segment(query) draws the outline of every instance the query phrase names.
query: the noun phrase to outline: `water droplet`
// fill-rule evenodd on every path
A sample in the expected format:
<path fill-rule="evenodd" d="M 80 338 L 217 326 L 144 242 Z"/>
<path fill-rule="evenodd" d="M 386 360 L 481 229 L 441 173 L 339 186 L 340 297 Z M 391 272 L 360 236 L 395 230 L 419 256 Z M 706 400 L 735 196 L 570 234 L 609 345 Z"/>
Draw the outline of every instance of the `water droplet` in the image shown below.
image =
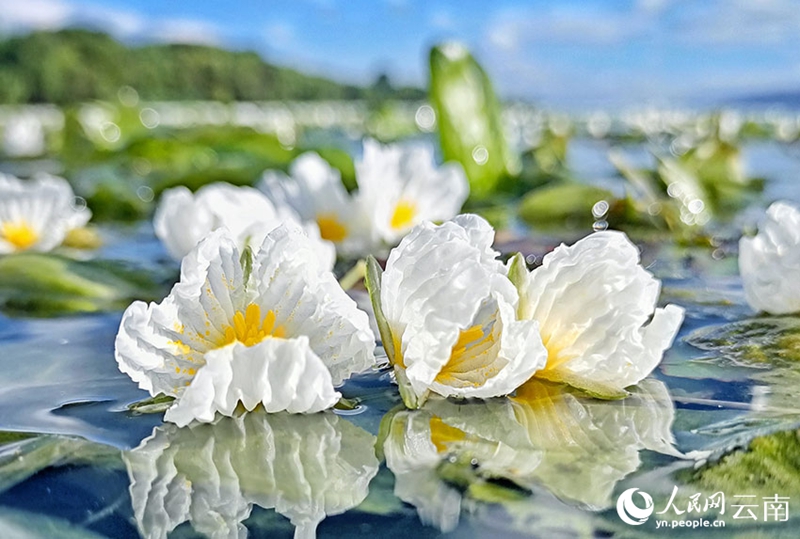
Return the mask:
<path fill-rule="evenodd" d="M 82 210 L 86 208 L 87 206 L 87 202 L 84 198 L 79 196 L 75 196 L 72 205 L 73 209 L 78 210 Z"/>
<path fill-rule="evenodd" d="M 690 212 L 694 214 L 698 214 L 702 212 L 704 208 L 704 202 L 699 199 L 693 199 L 688 203 L 687 207 Z"/>
<path fill-rule="evenodd" d="M 609 205 L 607 201 L 604 200 L 600 200 L 593 205 L 592 209 L 592 213 L 595 219 L 599 219 L 606 215 L 609 209 Z"/>
<path fill-rule="evenodd" d="M 424 132 L 431 132 L 434 128 L 436 120 L 435 112 L 431 106 L 427 105 L 422 105 L 417 110 L 415 116 L 415 122 L 419 129 Z"/>
<path fill-rule="evenodd" d="M 137 195 L 139 199 L 145 202 L 151 202 L 154 198 L 154 193 L 153 189 L 148 186 L 141 186 L 137 188 Z"/>
<path fill-rule="evenodd" d="M 478 145 L 473 148 L 472 155 L 473 160 L 479 165 L 483 165 L 487 163 L 489 157 L 489 153 L 487 149 L 482 145 Z"/>
<path fill-rule="evenodd" d="M 152 129 L 156 127 L 160 124 L 160 117 L 159 113 L 155 110 L 151 108 L 145 108 L 140 111 L 139 117 L 142 124 L 148 129 Z"/>
<path fill-rule="evenodd" d="M 116 142 L 120 139 L 121 135 L 121 130 L 118 125 L 112 122 L 106 122 L 101 125 L 100 132 L 101 136 L 107 141 L 112 143 Z"/>
<path fill-rule="evenodd" d="M 599 220 L 594 222 L 592 227 L 594 231 L 602 231 L 607 229 L 608 227 L 608 222 L 604 220 Z"/>

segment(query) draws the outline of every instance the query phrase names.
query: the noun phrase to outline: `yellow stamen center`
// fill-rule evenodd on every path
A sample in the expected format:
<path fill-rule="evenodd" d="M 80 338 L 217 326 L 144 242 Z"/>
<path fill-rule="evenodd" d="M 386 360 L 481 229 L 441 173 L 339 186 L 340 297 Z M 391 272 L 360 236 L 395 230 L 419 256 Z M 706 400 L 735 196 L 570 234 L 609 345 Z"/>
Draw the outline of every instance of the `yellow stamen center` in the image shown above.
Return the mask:
<path fill-rule="evenodd" d="M 437 375 L 435 381 L 439 383 L 456 387 L 463 387 L 467 386 L 478 387 L 487 380 L 497 374 L 497 368 L 487 363 L 487 355 L 495 342 L 494 335 L 490 327 L 487 331 L 482 325 L 476 325 L 461 331 L 459 337 L 452 350 L 450 358 L 447 363 Z"/>
<path fill-rule="evenodd" d="M 412 202 L 404 200 L 400 200 L 396 205 L 390 221 L 390 226 L 394 229 L 402 229 L 411 225 L 417 213 L 416 205 Z"/>
<path fill-rule="evenodd" d="M 564 353 L 564 350 L 572 346 L 577 338 L 581 333 L 577 330 L 571 330 L 555 335 L 543 336 L 543 342 L 548 353 L 547 360 L 545 367 L 536 373 L 536 376 L 553 380 L 557 379 L 556 371 L 560 369 L 564 364 L 573 358 L 573 355 Z"/>
<path fill-rule="evenodd" d="M 433 416 L 430 421 L 431 440 L 439 453 L 447 451 L 449 445 L 455 442 L 459 442 L 465 440 L 467 436 L 463 431 L 459 429 L 446 424 L 439 417 Z"/>
<path fill-rule="evenodd" d="M 345 239 L 348 235 L 347 227 L 339 220 L 337 215 L 332 213 L 324 213 L 318 215 L 316 220 L 319 228 L 321 237 L 326 240 L 334 242 L 339 242 Z"/>
<path fill-rule="evenodd" d="M 16 222 L 8 222 L 0 224 L 0 234 L 6 241 L 10 243 L 18 250 L 24 250 L 35 244 L 38 239 L 38 234 L 28 224 L 22 221 Z"/>
<path fill-rule="evenodd" d="M 246 309 L 244 314 L 240 311 L 236 312 L 233 318 L 233 324 L 224 328 L 224 336 L 219 345 L 221 347 L 237 341 L 241 342 L 246 346 L 252 346 L 268 338 L 274 337 L 281 338 L 285 337 L 286 331 L 283 325 L 276 326 L 276 313 L 270 309 L 262 319 L 260 306 L 251 303 Z"/>

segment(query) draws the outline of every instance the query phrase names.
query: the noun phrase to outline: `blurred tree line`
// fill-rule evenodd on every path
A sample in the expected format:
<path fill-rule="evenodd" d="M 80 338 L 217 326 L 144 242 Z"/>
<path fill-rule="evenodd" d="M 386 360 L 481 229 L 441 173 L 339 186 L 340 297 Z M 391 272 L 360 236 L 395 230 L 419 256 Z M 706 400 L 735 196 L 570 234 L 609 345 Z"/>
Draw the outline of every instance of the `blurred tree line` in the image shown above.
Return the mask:
<path fill-rule="evenodd" d="M 425 91 L 414 88 L 394 88 L 384 74 L 370 87 L 341 84 L 324 78 L 305 75 L 293 70 L 268 64 L 255 52 L 234 52 L 207 46 L 179 44 L 164 44 L 129 47 L 103 33 L 79 29 L 67 29 L 54 32 L 37 32 L 0 42 L 0 103 L 12 104 L 33 103 L 50 103 L 65 104 L 97 99 L 114 100 L 121 86 L 127 85 L 136 89 L 144 100 L 209 100 L 232 101 L 269 100 L 313 100 L 322 99 L 345 100 L 424 99 Z"/>

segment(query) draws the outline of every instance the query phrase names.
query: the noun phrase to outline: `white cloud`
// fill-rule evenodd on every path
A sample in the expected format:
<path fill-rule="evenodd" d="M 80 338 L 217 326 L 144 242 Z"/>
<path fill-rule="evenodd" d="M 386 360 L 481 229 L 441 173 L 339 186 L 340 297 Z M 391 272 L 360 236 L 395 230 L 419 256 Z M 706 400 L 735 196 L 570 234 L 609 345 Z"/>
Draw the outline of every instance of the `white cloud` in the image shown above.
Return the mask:
<path fill-rule="evenodd" d="M 562 5 L 541 10 L 529 9 L 513 9 L 500 12 L 491 19 L 485 31 L 485 37 L 492 44 L 500 49 L 511 50 L 533 43 L 600 45 L 614 44 L 646 32 L 650 24 L 650 18 L 644 11 L 636 11 L 628 13 L 599 10 L 594 10 L 584 7 Z"/>
<path fill-rule="evenodd" d="M 94 3 L 85 3 L 66 0 L 0 0 L 0 30 L 7 33 L 19 33 L 34 30 L 54 30 L 71 26 L 87 26 L 98 28 L 119 38 L 134 38 L 173 42 L 216 45 L 220 43 L 220 27 L 210 22 L 192 19 L 168 19 L 148 18 L 137 12 L 108 7 Z"/>
<path fill-rule="evenodd" d="M 800 36 L 800 6 L 793 0 L 717 0 L 685 7 L 680 12 L 675 25 L 677 37 L 688 42 L 706 45 L 769 45 L 790 42 L 797 43 Z"/>
<path fill-rule="evenodd" d="M 47 30 L 60 28 L 66 25 L 75 12 L 72 5 L 62 0 L 0 0 L 0 28 L 7 32 L 14 32 L 20 29 L 27 30 Z"/>

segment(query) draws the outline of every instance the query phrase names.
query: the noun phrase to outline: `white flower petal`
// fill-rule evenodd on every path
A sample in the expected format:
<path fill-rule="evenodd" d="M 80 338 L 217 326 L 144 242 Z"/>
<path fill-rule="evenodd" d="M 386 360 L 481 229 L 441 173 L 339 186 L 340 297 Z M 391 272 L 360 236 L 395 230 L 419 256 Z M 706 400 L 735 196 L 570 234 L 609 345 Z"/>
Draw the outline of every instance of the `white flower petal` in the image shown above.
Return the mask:
<path fill-rule="evenodd" d="M 331 371 L 335 386 L 356 373 L 361 372 L 374 365 L 375 336 L 370 328 L 368 315 L 357 308 L 356 304 L 340 287 L 333 274 L 320 267 L 318 260 L 307 238 L 291 227 L 284 226 L 271 233 L 262 246 L 254 262 L 253 275 L 258 275 L 260 279 L 252 285 L 257 292 L 257 302 L 265 308 L 274 310 L 278 317 L 276 323 L 285 326 L 288 335 L 309 334 L 311 347 Z"/>
<path fill-rule="evenodd" d="M 166 413 L 165 420 L 184 426 L 192 421 L 211 422 L 217 412 L 231 416 L 240 402 L 246 410 L 251 411 L 262 404 L 267 412 L 314 413 L 332 407 L 341 396 L 334 389 L 330 373 L 324 364 L 310 348 L 307 337 L 303 336 L 295 339 L 268 339 L 249 347 L 237 342 L 205 354 L 205 366 L 199 370 L 181 397 Z"/>
<path fill-rule="evenodd" d="M 739 266 L 747 302 L 755 311 L 763 311 L 773 314 L 786 314 L 800 311 L 800 210 L 787 202 L 774 202 L 768 209 L 765 217 L 759 225 L 759 233 L 753 238 L 742 237 L 739 246 Z"/>
<path fill-rule="evenodd" d="M 198 208 L 191 191 L 182 185 L 165 191 L 161 196 L 153 221 L 155 234 L 164 245 L 172 258 L 178 260 L 184 256 L 207 234 L 214 228 L 215 224 L 213 215 L 209 212 L 201 212 Z"/>
<path fill-rule="evenodd" d="M 530 320 L 517 321 L 514 307 L 496 294 L 491 308 L 495 317 L 492 340 L 495 344 L 490 348 L 475 346 L 476 350 L 466 349 L 461 367 L 457 373 L 452 359 L 431 385 L 431 389 L 442 396 L 453 396 L 483 398 L 499 397 L 510 394 L 546 365 L 547 351 L 541 340 L 538 322 Z M 447 372 L 448 376 L 444 379 L 443 372 Z M 461 382 L 455 385 L 453 381 Z"/>
<path fill-rule="evenodd" d="M 594 392 L 618 391 L 643 379 L 659 363 L 665 349 L 671 345 L 683 319 L 683 310 L 675 305 L 663 310 L 654 310 L 661 283 L 640 266 L 638 251 L 622 233 L 609 231 L 592 234 L 570 247 L 562 246 L 545 256 L 542 266 L 532 272 L 521 302 L 524 307 L 521 317 L 539 321 L 543 341 L 549 352 L 547 367 L 536 375 L 555 381 L 562 381 Z"/>
<path fill-rule="evenodd" d="M 204 350 L 202 343 L 206 341 L 215 341 L 222 337 L 225 327 L 230 325 L 236 311 L 242 309 L 248 302 L 250 296 L 245 289 L 243 272 L 240 262 L 240 252 L 226 229 L 217 229 L 202 240 L 182 261 L 180 281 L 174 286 L 171 294 L 179 310 L 178 318 L 183 326 L 185 338 L 181 338 L 187 345 Z"/>
<path fill-rule="evenodd" d="M 461 331 L 471 327 L 481 306 L 495 293 L 509 303 L 516 304 L 518 294 L 505 276 L 502 264 L 495 259 L 497 253 L 491 249 L 493 232 L 489 224 L 476 216 L 468 216 L 436 226 L 426 222 L 415 228 L 390 255 L 382 278 L 381 297 L 384 314 L 398 343 L 408 378 L 415 392 L 420 394 L 430 387 L 437 375 L 447 363 Z"/>
<path fill-rule="evenodd" d="M 185 385 L 192 379 L 187 370 L 197 367 L 181 353 L 181 348 L 176 342 L 159 332 L 160 325 L 152 320 L 156 318 L 177 320 L 177 309 L 171 299 L 167 298 L 163 303 L 157 304 L 152 303 L 148 305 L 140 301 L 136 301 L 127 308 L 123 316 L 115 342 L 115 357 L 121 371 L 127 374 L 143 389 L 155 396 L 160 393 L 177 396 Z"/>
<path fill-rule="evenodd" d="M 374 339 L 367 317 L 343 291 L 331 273 L 325 270 L 311 240 L 298 228 L 282 225 L 267 236 L 245 273 L 235 241 L 225 228 L 217 229 L 200 242 L 183 260 L 180 281 L 161 304 L 133 303 L 124 314 L 117 340 L 116 357 L 121 370 L 154 395 L 160 392 L 177 397 L 175 405 L 167 413 L 165 419 L 185 424 L 192 420 L 211 421 L 216 411 L 231 415 L 240 402 L 247 410 L 261 404 L 269 411 L 313 412 L 332 406 L 338 398 L 333 386 L 374 364 Z"/>
<path fill-rule="evenodd" d="M 373 226 L 378 237 L 390 244 L 394 244 L 416 225 L 427 220 L 443 220 L 453 218 L 458 212 L 469 194 L 468 182 L 461 166 L 451 163 L 436 169 L 432 147 L 425 145 L 384 145 L 369 139 L 364 141 L 363 159 L 355 165 L 359 186 L 359 195 L 372 218 Z"/>
<path fill-rule="evenodd" d="M 373 246 L 369 218 L 358 198 L 350 197 L 341 180 L 340 173 L 314 152 L 309 152 L 300 156 L 291 164 L 290 177 L 278 171 L 266 171 L 258 186 L 272 201 L 279 208 L 290 208 L 299 215 L 307 226 L 313 227 L 318 235 L 336 243 L 336 250 L 346 256 L 361 256 L 369 253 Z"/>
<path fill-rule="evenodd" d="M 222 227 L 227 228 L 236 240 L 237 247 L 241 250 L 248 245 L 255 247 L 261 244 L 268 233 L 284 222 L 289 222 L 299 225 L 301 219 L 291 207 L 276 208 L 264 194 L 251 187 L 239 187 L 224 183 L 213 183 L 200 188 L 194 195 L 183 186 L 167 190 L 163 194 L 154 217 L 155 232 L 173 258 L 180 261 L 198 242 L 212 231 Z M 313 224 L 306 227 L 327 267 L 332 269 L 335 258 L 335 251 L 333 245 L 319 238 L 319 231 Z"/>

